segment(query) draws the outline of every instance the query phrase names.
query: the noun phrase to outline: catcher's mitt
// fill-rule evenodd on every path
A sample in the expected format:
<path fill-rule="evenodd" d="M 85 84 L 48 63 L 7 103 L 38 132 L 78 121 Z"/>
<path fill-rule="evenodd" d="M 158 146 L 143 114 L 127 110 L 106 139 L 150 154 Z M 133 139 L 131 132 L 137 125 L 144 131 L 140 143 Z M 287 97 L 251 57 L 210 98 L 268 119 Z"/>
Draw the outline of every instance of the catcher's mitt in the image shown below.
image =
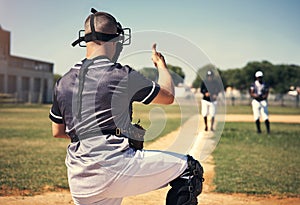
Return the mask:
<path fill-rule="evenodd" d="M 260 102 L 261 101 L 265 100 L 263 96 L 264 95 L 260 95 L 254 99 L 256 99 L 256 100 Z"/>
<path fill-rule="evenodd" d="M 128 135 L 129 141 L 129 146 L 137 150 L 141 150 L 143 149 L 144 137 L 146 130 L 138 123 L 140 123 L 140 119 L 137 123 L 132 124 L 129 129 L 129 137 Z"/>

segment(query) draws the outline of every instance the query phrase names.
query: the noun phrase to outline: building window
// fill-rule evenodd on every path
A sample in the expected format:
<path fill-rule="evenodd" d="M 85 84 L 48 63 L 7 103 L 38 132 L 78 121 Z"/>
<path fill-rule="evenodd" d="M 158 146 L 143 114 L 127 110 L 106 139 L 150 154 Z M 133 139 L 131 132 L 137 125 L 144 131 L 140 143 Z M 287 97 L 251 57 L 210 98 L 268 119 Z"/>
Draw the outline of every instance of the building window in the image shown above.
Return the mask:
<path fill-rule="evenodd" d="M 0 74 L 0 93 L 4 93 L 5 92 L 4 87 L 5 86 L 4 83 L 5 83 L 4 80 L 4 75 L 2 74 Z"/>
<path fill-rule="evenodd" d="M 23 101 L 24 102 L 28 102 L 29 100 L 29 94 L 30 82 L 30 78 L 28 77 L 22 77 L 22 88 L 21 97 Z"/>
<path fill-rule="evenodd" d="M 17 89 L 16 90 L 17 86 L 17 81 L 16 76 L 10 75 L 9 74 L 7 81 L 7 92 L 12 94 L 16 93 Z"/>

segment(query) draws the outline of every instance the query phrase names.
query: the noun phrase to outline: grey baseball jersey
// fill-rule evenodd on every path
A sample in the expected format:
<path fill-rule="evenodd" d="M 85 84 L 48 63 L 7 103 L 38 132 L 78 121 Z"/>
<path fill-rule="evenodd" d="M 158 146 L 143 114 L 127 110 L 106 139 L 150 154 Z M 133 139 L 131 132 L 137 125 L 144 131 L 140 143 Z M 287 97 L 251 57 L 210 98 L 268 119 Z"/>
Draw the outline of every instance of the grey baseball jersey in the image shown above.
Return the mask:
<path fill-rule="evenodd" d="M 104 57 L 98 57 L 92 60 L 85 60 L 84 63 L 90 62 L 88 68 L 85 72 L 83 81 L 79 80 L 82 62 L 77 64 L 57 82 L 55 86 L 53 104 L 49 115 L 50 119 L 56 123 L 64 123 L 66 127 L 66 134 L 76 134 L 80 140 L 69 145 L 67 151 L 66 163 L 68 170 L 68 178 L 71 192 L 75 202 L 81 203 L 85 199 L 89 202 L 95 202 L 104 198 L 118 198 L 130 194 L 137 194 L 156 189 L 167 183 L 181 174 L 186 169 L 186 157 L 178 154 L 153 151 L 135 151 L 128 147 L 128 139 L 109 134 L 101 134 L 101 130 L 112 130 L 118 127 L 125 128 L 131 123 L 132 117 L 132 103 L 136 101 L 146 104 L 150 103 L 158 93 L 160 89 L 158 84 L 147 79 L 132 68 L 113 63 Z M 123 189 L 124 183 L 131 184 L 132 189 Z M 149 183 L 145 186 L 139 187 L 142 182 Z M 129 180 L 134 177 L 137 180 Z M 160 180 L 154 180 L 157 176 Z"/>

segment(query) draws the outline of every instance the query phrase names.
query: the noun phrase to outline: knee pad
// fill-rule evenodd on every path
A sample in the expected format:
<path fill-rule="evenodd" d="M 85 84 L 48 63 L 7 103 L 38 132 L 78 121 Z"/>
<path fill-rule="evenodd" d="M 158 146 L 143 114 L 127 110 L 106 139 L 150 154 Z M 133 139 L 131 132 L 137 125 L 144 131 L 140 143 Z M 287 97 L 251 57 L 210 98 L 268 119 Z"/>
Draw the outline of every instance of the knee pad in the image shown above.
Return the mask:
<path fill-rule="evenodd" d="M 170 182 L 170 184 L 171 188 L 167 194 L 166 205 L 197 205 L 197 196 L 201 194 L 203 185 L 204 178 L 203 177 L 203 168 L 199 162 L 192 157 L 188 155 L 187 158 L 188 156 L 187 164 L 188 162 L 188 167 L 181 176 Z"/>

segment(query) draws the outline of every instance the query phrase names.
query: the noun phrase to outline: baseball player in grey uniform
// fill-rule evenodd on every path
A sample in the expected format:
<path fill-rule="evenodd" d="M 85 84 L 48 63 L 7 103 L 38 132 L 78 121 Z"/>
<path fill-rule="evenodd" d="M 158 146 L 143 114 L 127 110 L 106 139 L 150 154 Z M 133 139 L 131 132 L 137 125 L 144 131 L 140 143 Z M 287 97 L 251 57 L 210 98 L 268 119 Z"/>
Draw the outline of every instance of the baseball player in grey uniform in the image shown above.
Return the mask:
<path fill-rule="evenodd" d="M 85 37 L 80 36 L 72 45 L 86 41 L 86 58 L 75 65 L 60 79 L 56 83 L 54 90 L 54 97 L 49 116 L 52 121 L 52 132 L 54 137 L 72 139 L 67 149 L 67 154 L 65 162 L 67 167 L 69 187 L 75 204 L 120 205 L 123 197 L 140 194 L 154 190 L 170 184 L 171 188 L 167 193 L 166 205 L 196 205 L 198 195 L 202 192 L 203 170 L 199 162 L 190 156 L 164 151 L 145 150 L 131 142 L 136 136 L 140 137 L 143 132 L 132 125 L 132 102 L 170 104 L 174 101 L 174 86 L 163 55 L 156 50 L 156 43 L 152 49 L 152 60 L 159 73 L 159 78 L 157 83 L 147 79 L 132 68 L 116 63 L 123 46 L 127 43 L 125 31 L 112 15 L 104 12 L 98 12 L 92 9 L 92 14 L 85 20 Z"/>
<path fill-rule="evenodd" d="M 268 117 L 268 104 L 267 100 L 269 92 L 269 86 L 264 82 L 263 81 L 263 72 L 258 70 L 255 74 L 255 78 L 256 78 L 255 82 L 251 84 L 249 92 L 250 92 L 250 96 L 252 97 L 252 106 L 253 114 L 257 130 L 257 133 L 261 133 L 260 120 L 261 115 L 262 117 L 265 122 L 266 129 L 268 134 L 270 134 L 270 123 Z"/>

